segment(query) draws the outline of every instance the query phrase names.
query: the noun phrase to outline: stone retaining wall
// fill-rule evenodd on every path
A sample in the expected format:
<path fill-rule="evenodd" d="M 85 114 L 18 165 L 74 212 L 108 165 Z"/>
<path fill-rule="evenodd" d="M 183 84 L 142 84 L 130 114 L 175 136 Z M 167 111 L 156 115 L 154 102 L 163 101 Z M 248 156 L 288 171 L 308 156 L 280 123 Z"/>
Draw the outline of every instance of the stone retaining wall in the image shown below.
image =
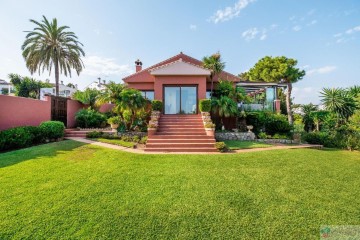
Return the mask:
<path fill-rule="evenodd" d="M 252 132 L 215 132 L 215 136 L 216 140 L 220 141 L 229 140 L 235 140 L 248 141 L 255 140 L 255 134 Z"/>
<path fill-rule="evenodd" d="M 118 135 L 119 136 L 121 137 L 124 136 L 132 137 L 137 136 L 140 138 L 145 137 L 143 136 L 147 136 L 147 132 L 119 132 Z"/>
<path fill-rule="evenodd" d="M 272 144 L 286 144 L 299 143 L 299 141 L 286 139 L 257 139 L 254 141 L 260 142 Z"/>

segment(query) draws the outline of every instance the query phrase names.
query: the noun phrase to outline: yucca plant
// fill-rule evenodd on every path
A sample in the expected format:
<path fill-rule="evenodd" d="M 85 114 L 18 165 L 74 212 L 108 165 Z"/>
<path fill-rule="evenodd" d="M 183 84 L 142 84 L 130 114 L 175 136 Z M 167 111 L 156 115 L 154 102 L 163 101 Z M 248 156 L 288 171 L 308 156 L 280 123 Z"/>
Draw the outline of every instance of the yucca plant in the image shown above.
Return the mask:
<path fill-rule="evenodd" d="M 78 76 L 84 67 L 81 56 L 86 56 L 82 48 L 83 44 L 79 42 L 77 37 L 74 32 L 66 31 L 69 27 L 67 26 L 58 26 L 57 20 L 55 17 L 50 23 L 44 15 L 43 20 L 39 22 L 31 19 L 30 22 L 34 23 L 37 26 L 31 31 L 27 31 L 26 39 L 22 46 L 22 54 L 26 62 L 26 66 L 32 74 L 38 71 L 40 73 L 46 70 L 51 74 L 51 70 L 54 69 L 55 73 L 56 95 L 59 96 L 59 75 L 63 74 L 71 77 L 71 69 L 75 69 Z"/>

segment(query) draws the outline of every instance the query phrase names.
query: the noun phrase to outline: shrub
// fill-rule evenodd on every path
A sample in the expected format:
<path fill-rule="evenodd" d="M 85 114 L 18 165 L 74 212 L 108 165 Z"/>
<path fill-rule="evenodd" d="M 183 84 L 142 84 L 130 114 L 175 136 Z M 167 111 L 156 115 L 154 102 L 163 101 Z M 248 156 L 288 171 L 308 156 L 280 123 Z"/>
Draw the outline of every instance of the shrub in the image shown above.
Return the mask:
<path fill-rule="evenodd" d="M 283 135 L 278 133 L 275 134 L 271 137 L 274 139 L 287 139 L 290 138 L 286 135 Z"/>
<path fill-rule="evenodd" d="M 261 132 L 258 134 L 258 138 L 261 139 L 267 139 L 267 134 L 265 132 Z"/>
<path fill-rule="evenodd" d="M 308 133 L 304 132 L 302 135 L 302 141 L 304 141 L 310 144 L 318 144 L 326 146 L 332 146 L 331 142 L 331 138 L 329 133 L 325 132 L 312 132 Z"/>
<path fill-rule="evenodd" d="M 22 148 L 26 147 L 43 142 L 44 138 L 43 138 L 41 129 L 38 127 L 29 126 L 25 126 L 23 127 L 17 127 L 5 130 L 0 132 L 0 151 L 4 151 L 9 150 Z"/>
<path fill-rule="evenodd" d="M 148 138 L 149 137 L 145 136 L 141 138 L 139 142 L 141 144 L 146 144 L 148 139 Z"/>
<path fill-rule="evenodd" d="M 45 139 L 56 139 L 61 138 L 65 135 L 64 134 L 65 127 L 63 123 L 59 121 L 45 121 L 47 122 L 42 122 L 39 126 L 40 129 Z"/>
<path fill-rule="evenodd" d="M 163 108 L 163 103 L 161 101 L 157 100 L 153 100 L 151 104 L 152 106 L 152 110 L 155 111 L 159 111 L 161 112 Z"/>
<path fill-rule="evenodd" d="M 106 119 L 105 115 L 96 111 L 92 109 L 82 109 L 76 113 L 75 120 L 76 118 L 76 124 L 78 127 L 85 128 L 92 128 L 105 127 L 106 125 Z"/>
<path fill-rule="evenodd" d="M 99 138 L 103 136 L 105 134 L 102 132 L 97 131 L 93 131 L 91 132 L 87 132 L 86 135 L 87 138 Z"/>
<path fill-rule="evenodd" d="M 221 152 L 225 152 L 229 150 L 227 146 L 224 142 L 216 142 L 215 145 L 216 149 L 217 149 Z"/>
<path fill-rule="evenodd" d="M 215 128 L 215 124 L 211 122 L 206 122 L 204 125 L 205 128 Z"/>
<path fill-rule="evenodd" d="M 199 102 L 199 108 L 201 112 L 210 112 L 211 110 L 211 100 L 209 99 L 201 99 Z"/>
<path fill-rule="evenodd" d="M 117 116 L 113 116 L 115 117 L 111 117 L 106 121 L 110 124 L 120 124 L 121 122 L 121 118 Z"/>
<path fill-rule="evenodd" d="M 265 132 L 270 135 L 280 134 L 284 135 L 288 135 L 292 129 L 292 127 L 289 123 L 286 116 L 285 115 L 277 114 L 267 114 L 265 121 Z"/>

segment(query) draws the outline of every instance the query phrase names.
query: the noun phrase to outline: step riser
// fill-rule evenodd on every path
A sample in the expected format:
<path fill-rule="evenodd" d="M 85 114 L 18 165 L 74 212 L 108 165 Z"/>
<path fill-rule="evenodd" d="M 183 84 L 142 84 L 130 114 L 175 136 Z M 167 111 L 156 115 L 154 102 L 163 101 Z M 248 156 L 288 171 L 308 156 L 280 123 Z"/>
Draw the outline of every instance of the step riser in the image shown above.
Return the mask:
<path fill-rule="evenodd" d="M 203 129 L 190 130 L 188 129 L 161 129 L 161 128 L 157 130 L 157 133 L 175 132 L 190 133 L 205 133 L 205 130 Z"/>
<path fill-rule="evenodd" d="M 171 149 L 176 148 L 213 148 L 214 146 L 214 144 L 212 143 L 189 143 L 191 144 L 185 143 L 174 143 L 168 144 L 156 143 L 147 143 L 146 146 L 146 148 L 167 148 Z"/>
<path fill-rule="evenodd" d="M 188 132 L 190 133 L 184 132 L 160 132 L 155 134 L 159 136 L 172 135 L 186 135 L 186 139 L 187 137 L 188 136 L 207 136 L 205 132 L 203 133 L 196 133 Z M 182 138 L 184 138 L 183 136 Z"/>
<path fill-rule="evenodd" d="M 147 144 L 152 143 L 211 143 L 215 144 L 215 140 L 211 139 L 151 139 L 147 141 Z"/>
<path fill-rule="evenodd" d="M 186 136 L 180 135 L 154 135 L 150 137 L 149 136 L 148 140 L 155 139 L 153 140 L 160 139 L 187 139 L 191 140 L 198 139 L 213 139 L 215 138 L 210 136 L 204 135 L 184 135 Z"/>
<path fill-rule="evenodd" d="M 170 149 L 163 148 L 159 149 L 143 149 L 147 152 L 218 152 L 215 148 L 201 149 L 190 149 L 186 148 L 180 149 Z"/>

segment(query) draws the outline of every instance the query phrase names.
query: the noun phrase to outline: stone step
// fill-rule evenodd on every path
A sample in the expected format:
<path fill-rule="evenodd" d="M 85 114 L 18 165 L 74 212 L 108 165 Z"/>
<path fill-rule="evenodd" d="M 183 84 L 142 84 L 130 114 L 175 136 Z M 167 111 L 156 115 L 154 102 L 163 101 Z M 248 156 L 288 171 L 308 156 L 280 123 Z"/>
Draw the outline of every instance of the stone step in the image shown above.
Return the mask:
<path fill-rule="evenodd" d="M 157 131 L 158 133 L 163 132 L 187 132 L 192 133 L 190 132 L 197 133 L 204 133 L 205 131 L 205 129 L 203 128 L 169 128 L 160 127 Z"/>
<path fill-rule="evenodd" d="M 184 132 L 174 131 L 175 132 L 170 131 L 158 132 L 154 135 L 180 135 L 197 136 L 206 136 L 206 134 L 205 130 L 202 132 L 195 132 L 197 133 L 191 132 Z"/>
<path fill-rule="evenodd" d="M 206 143 L 148 143 L 146 144 L 146 148 L 167 148 L 171 149 L 176 148 L 209 148 L 214 147 L 214 143 L 208 143 L 204 142 Z"/>
<path fill-rule="evenodd" d="M 177 139 L 159 138 L 152 138 L 147 140 L 147 144 L 150 143 L 212 143 L 214 144 L 216 142 L 215 139 L 206 138 L 194 139 L 187 139 L 181 138 Z"/>
<path fill-rule="evenodd" d="M 200 152 L 218 152 L 218 150 L 213 147 L 211 148 L 168 148 L 170 149 L 164 148 L 145 148 L 144 150 L 147 152 L 185 152 L 183 153 L 191 152 L 195 152 L 193 153 Z"/>
<path fill-rule="evenodd" d="M 65 134 L 64 137 L 79 137 L 86 138 L 86 134 Z"/>
<path fill-rule="evenodd" d="M 148 140 L 154 139 L 214 139 L 214 137 L 201 134 L 199 135 L 184 135 L 180 134 L 174 135 L 164 135 L 158 134 L 160 135 L 154 135 L 149 137 Z"/>

